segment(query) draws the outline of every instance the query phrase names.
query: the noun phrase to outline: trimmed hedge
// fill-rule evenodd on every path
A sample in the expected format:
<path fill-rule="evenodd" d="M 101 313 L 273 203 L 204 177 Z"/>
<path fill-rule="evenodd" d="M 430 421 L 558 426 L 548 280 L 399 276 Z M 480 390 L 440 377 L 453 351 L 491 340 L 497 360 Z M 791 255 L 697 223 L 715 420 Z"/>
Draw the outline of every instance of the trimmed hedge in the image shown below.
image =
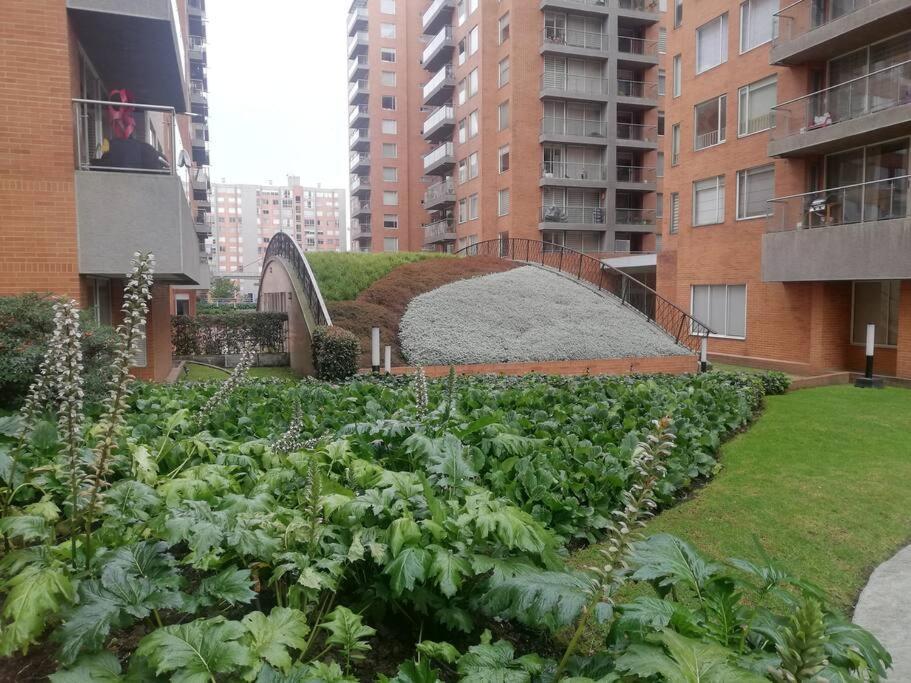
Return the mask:
<path fill-rule="evenodd" d="M 317 378 L 326 381 L 340 381 L 348 379 L 354 376 L 358 370 L 359 342 L 357 337 L 352 333 L 336 326 L 330 327 L 319 327 L 314 331 L 312 344 L 313 360 Z"/>
<path fill-rule="evenodd" d="M 195 317 L 179 316 L 172 317 L 172 342 L 175 348 L 175 355 L 182 356 L 237 354 L 241 352 L 246 343 L 252 343 L 258 352 L 265 353 L 281 352 L 285 350 L 287 338 L 287 314 L 274 312 L 237 312 L 212 315 L 199 315 Z"/>

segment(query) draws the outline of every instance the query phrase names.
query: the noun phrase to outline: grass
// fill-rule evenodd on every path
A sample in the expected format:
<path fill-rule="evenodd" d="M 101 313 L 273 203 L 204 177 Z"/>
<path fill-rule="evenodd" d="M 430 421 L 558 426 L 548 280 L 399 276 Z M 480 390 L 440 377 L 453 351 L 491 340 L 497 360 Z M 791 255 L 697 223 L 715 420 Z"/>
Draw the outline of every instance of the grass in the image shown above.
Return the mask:
<path fill-rule="evenodd" d="M 447 255 L 432 253 L 333 253 L 308 253 L 307 257 L 326 302 L 353 300 L 373 283 L 388 274 L 398 266 L 431 258 L 445 257 Z"/>
<path fill-rule="evenodd" d="M 911 475 L 911 390 L 862 391 L 846 385 L 800 391 L 768 399 L 767 410 L 751 429 L 722 448 L 722 473 L 689 500 L 659 515 L 647 525 L 646 534 L 668 532 L 690 541 L 705 554 L 718 559 L 737 557 L 760 560 L 753 537 L 791 572 L 822 587 L 849 614 L 872 569 L 911 540 L 911 506 L 906 504 Z M 583 567 L 595 560 L 593 547 L 573 555 L 572 564 Z"/>
<path fill-rule="evenodd" d="M 225 380 L 229 376 L 229 372 L 221 369 L 194 363 L 187 363 L 188 372 L 183 377 L 183 381 L 198 381 Z M 287 367 L 260 367 L 256 368 L 251 368 L 250 373 L 251 377 L 273 377 L 283 379 L 296 379 L 296 377 L 291 369 Z"/>

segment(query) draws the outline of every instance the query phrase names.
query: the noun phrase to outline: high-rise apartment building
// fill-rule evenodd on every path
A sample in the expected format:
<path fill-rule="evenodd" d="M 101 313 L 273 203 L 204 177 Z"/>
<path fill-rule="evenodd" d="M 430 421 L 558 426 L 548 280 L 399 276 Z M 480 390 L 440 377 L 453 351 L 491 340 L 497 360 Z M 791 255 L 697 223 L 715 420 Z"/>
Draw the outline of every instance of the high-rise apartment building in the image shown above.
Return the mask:
<path fill-rule="evenodd" d="M 866 325 L 876 324 L 877 373 L 911 378 L 911 221 L 909 197 L 911 138 L 911 5 L 905 0 L 838 2 L 815 0 L 781 3 L 776 0 L 668 0 L 674 4 L 665 18 L 669 67 L 666 105 L 668 166 L 664 184 L 666 218 L 658 271 L 659 291 L 715 330 L 709 348 L 717 358 L 757 364 L 769 363 L 799 372 L 841 369 L 863 370 Z"/>
<path fill-rule="evenodd" d="M 378 251 L 394 248 L 453 250 L 484 240 L 511 237 L 540 239 L 589 252 L 640 252 L 654 249 L 661 161 L 658 149 L 662 120 L 658 110 L 663 80 L 660 64 L 663 41 L 658 3 L 647 0 L 354 0 L 350 8 L 349 35 L 353 210 L 359 210 L 355 244 Z M 397 168 L 391 158 L 404 159 Z"/>
<path fill-rule="evenodd" d="M 213 189 L 213 249 L 211 253 L 211 263 L 214 274 L 228 277 L 235 276 L 242 294 L 248 297 L 256 294 L 263 258 L 271 238 L 278 232 L 284 232 L 293 237 L 303 251 L 344 251 L 346 243 L 346 190 L 302 186 L 298 177 L 289 176 L 284 186 L 216 183 Z"/>
<path fill-rule="evenodd" d="M 155 252 L 156 270 L 145 343 L 136 351 L 135 373 L 147 379 L 163 379 L 171 370 L 170 314 L 173 288 L 206 288 L 210 278 L 203 245 L 208 232 L 205 145 L 197 145 L 197 135 L 206 136 L 204 5 L 201 0 L 146 0 L 142 2 L 98 0 L 31 0 L 27 2 L 0 2 L 0 168 L 0 296 L 42 291 L 73 298 L 103 323 L 118 323 L 124 281 L 134 252 Z"/>

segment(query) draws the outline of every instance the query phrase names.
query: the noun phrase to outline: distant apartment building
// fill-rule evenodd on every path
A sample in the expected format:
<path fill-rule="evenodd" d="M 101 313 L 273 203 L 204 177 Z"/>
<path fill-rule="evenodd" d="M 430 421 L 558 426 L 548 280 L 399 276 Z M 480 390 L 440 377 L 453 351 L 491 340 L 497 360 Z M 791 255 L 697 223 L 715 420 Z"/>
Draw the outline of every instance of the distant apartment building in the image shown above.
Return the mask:
<path fill-rule="evenodd" d="M 863 369 L 866 325 L 876 324 L 877 373 L 911 379 L 911 219 L 909 197 L 911 142 L 911 4 L 906 0 L 839 2 L 812 0 L 780 3 L 776 0 L 670 0 L 673 4 L 665 19 L 669 65 L 666 111 L 668 168 L 663 182 L 667 217 L 657 272 L 659 291 L 714 329 L 709 348 L 717 359 L 769 365 L 796 372 Z"/>
<path fill-rule="evenodd" d="M 653 252 L 635 264 L 653 273 L 662 161 L 658 148 L 664 121 L 659 109 L 665 79 L 661 67 L 664 33 L 659 27 L 661 5 L 650 0 L 432 0 L 353 0 L 348 13 L 353 237 L 355 248 L 377 251 L 400 249 L 452 251 L 484 240 L 512 238 L 538 239 L 592 253 Z"/>
<path fill-rule="evenodd" d="M 216 183 L 213 192 L 213 235 L 211 257 L 213 273 L 222 276 L 231 277 L 237 281 L 244 297 L 249 298 L 256 295 L 263 257 L 273 235 L 279 232 L 288 233 L 304 251 L 346 251 L 346 190 L 317 187 L 302 187 L 299 177 L 289 176 L 284 186 Z"/>
<path fill-rule="evenodd" d="M 73 298 L 100 322 L 118 324 L 124 283 L 134 252 L 155 252 L 155 278 L 144 344 L 136 349 L 134 374 L 155 381 L 166 377 L 173 369 L 169 314 L 178 308 L 190 313 L 190 293 L 208 286 L 209 272 L 203 245 L 209 231 L 206 132 L 207 114 L 205 40 L 205 8 L 202 0 L 155 0 L 111 2 L 107 0 L 34 0 L 0 3 L 0 103 L 0 296 L 42 291 Z"/>

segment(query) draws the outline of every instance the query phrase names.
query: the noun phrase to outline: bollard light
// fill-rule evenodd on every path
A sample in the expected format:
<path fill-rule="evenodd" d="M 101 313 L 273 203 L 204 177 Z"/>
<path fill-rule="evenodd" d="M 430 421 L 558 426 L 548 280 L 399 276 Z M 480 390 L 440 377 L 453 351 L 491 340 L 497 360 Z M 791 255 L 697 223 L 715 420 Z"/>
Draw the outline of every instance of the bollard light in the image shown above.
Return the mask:
<path fill-rule="evenodd" d="M 701 341 L 700 364 L 701 372 L 705 373 L 708 369 L 707 348 L 708 350 L 708 337 L 704 336 Z"/>
<path fill-rule="evenodd" d="M 372 327 L 372 371 L 375 373 L 379 373 L 380 369 L 380 327 Z"/>
<path fill-rule="evenodd" d="M 391 374 L 391 346 L 387 345 L 385 348 L 385 355 L 384 362 L 385 370 L 386 374 Z"/>
<path fill-rule="evenodd" d="M 884 388 L 884 380 L 874 378 L 874 356 L 875 350 L 876 328 L 875 324 L 868 324 L 866 332 L 866 361 L 865 374 L 863 378 L 858 378 L 855 382 L 855 386 L 859 388 Z"/>

